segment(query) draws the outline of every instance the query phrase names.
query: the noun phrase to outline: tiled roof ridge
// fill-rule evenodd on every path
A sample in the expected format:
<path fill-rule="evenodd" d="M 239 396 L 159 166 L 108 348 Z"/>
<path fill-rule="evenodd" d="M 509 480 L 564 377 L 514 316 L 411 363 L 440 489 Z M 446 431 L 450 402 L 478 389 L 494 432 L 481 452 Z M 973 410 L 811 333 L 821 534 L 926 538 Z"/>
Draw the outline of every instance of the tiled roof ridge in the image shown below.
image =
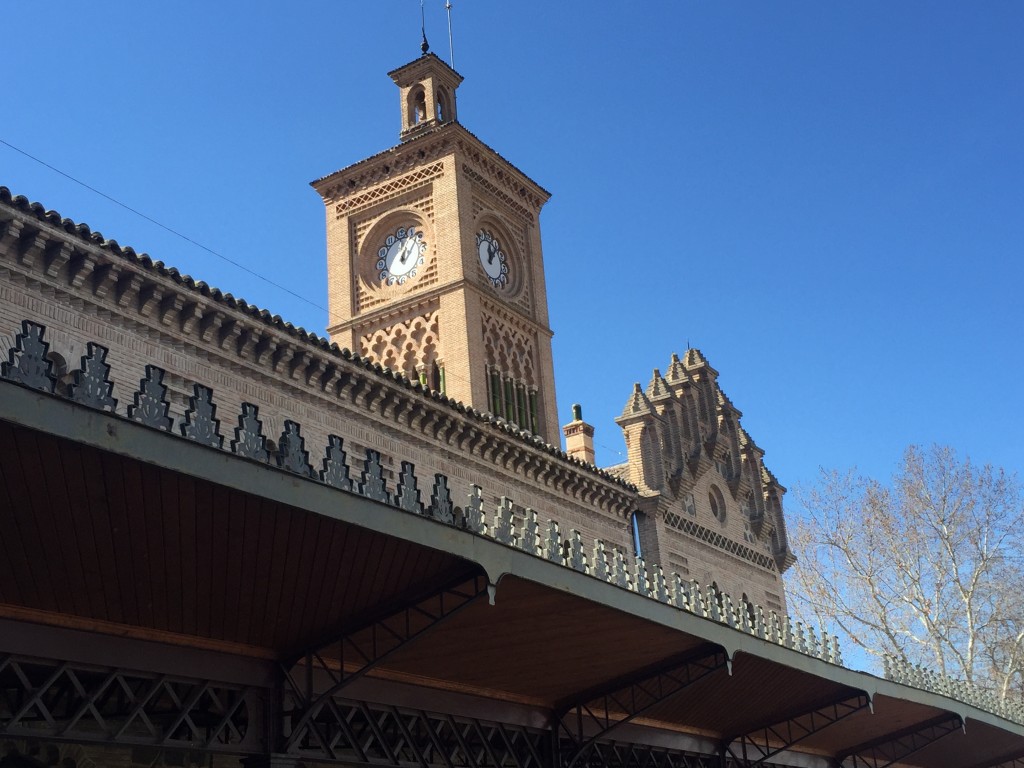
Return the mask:
<path fill-rule="evenodd" d="M 390 370 L 299 326 L 293 324 L 270 312 L 192 278 L 144 253 L 139 255 L 131 246 L 123 247 L 114 239 L 107 239 L 84 223 L 77 223 L 21 195 L 14 196 L 8 187 L 0 185 L 0 205 L 34 217 L 41 222 L 64 231 L 89 245 L 106 251 L 162 278 L 169 278 L 186 290 L 196 292 L 218 304 L 243 313 L 264 324 L 317 348 L 320 353 L 349 361 L 374 374 L 422 395 L 470 419 L 487 424 L 522 443 L 629 491 L 636 492 L 636 486 L 594 465 L 569 455 L 556 446 L 545 442 L 524 430 L 515 429 L 512 424 L 487 412 L 483 412 L 411 380 L 402 373 Z"/>

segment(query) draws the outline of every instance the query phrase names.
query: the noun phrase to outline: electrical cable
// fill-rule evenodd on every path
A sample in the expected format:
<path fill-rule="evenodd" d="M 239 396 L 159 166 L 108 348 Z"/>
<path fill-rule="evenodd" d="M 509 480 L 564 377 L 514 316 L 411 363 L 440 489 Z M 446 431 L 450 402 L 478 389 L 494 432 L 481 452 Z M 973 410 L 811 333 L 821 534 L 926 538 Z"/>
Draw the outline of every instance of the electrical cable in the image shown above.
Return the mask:
<path fill-rule="evenodd" d="M 107 200 L 214 256 L 317 309 L 329 314 L 328 310 L 319 304 L 273 281 L 257 272 L 172 228 L 84 182 L 4 140 L 0 137 L 0 143 L 56 173 L 102 197 Z"/>

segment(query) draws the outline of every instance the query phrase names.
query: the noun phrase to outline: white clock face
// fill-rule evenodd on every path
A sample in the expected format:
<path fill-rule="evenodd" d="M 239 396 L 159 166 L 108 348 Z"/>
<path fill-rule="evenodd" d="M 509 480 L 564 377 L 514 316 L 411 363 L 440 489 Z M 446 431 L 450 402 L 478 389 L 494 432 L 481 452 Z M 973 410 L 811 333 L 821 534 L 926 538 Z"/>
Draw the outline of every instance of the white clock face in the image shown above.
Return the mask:
<path fill-rule="evenodd" d="M 501 249 L 499 241 L 489 232 L 482 230 L 477 235 L 477 243 L 480 262 L 486 274 L 494 287 L 502 287 L 508 283 L 509 271 L 509 265 L 505 254 Z"/>
<path fill-rule="evenodd" d="M 379 279 L 388 285 L 404 284 L 411 278 L 416 276 L 418 268 L 424 264 L 427 246 L 422 232 L 412 227 L 399 227 L 394 234 L 388 236 L 378 252 L 376 266 L 379 271 Z"/>

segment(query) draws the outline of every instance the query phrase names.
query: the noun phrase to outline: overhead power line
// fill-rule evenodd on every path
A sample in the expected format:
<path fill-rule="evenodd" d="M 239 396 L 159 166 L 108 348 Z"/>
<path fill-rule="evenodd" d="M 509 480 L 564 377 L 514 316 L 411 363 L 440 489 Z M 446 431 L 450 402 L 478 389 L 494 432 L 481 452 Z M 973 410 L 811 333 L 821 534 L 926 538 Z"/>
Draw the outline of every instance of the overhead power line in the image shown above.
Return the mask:
<path fill-rule="evenodd" d="M 0 143 L 54 172 L 132 213 L 177 237 L 268 284 L 313 307 L 329 314 L 327 309 L 313 300 L 303 296 L 259 273 L 239 262 L 230 258 L 140 211 L 130 206 L 18 147 L 0 138 Z"/>

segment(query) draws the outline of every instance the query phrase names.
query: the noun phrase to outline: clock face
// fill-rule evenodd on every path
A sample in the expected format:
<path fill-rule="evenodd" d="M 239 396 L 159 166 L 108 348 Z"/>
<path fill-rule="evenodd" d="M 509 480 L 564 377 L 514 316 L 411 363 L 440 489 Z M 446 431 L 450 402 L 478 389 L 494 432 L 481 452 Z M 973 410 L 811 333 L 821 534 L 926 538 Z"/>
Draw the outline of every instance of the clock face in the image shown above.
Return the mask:
<path fill-rule="evenodd" d="M 493 234 L 485 230 L 481 230 L 477 235 L 477 243 L 480 262 L 486 274 L 495 288 L 507 286 L 509 275 L 509 265 L 505 254 L 501 249 L 500 244 Z"/>
<path fill-rule="evenodd" d="M 390 285 L 401 285 L 417 275 L 418 268 L 424 264 L 427 246 L 422 232 L 411 226 L 398 228 L 395 233 L 388 236 L 378 251 L 376 265 L 381 282 Z"/>

